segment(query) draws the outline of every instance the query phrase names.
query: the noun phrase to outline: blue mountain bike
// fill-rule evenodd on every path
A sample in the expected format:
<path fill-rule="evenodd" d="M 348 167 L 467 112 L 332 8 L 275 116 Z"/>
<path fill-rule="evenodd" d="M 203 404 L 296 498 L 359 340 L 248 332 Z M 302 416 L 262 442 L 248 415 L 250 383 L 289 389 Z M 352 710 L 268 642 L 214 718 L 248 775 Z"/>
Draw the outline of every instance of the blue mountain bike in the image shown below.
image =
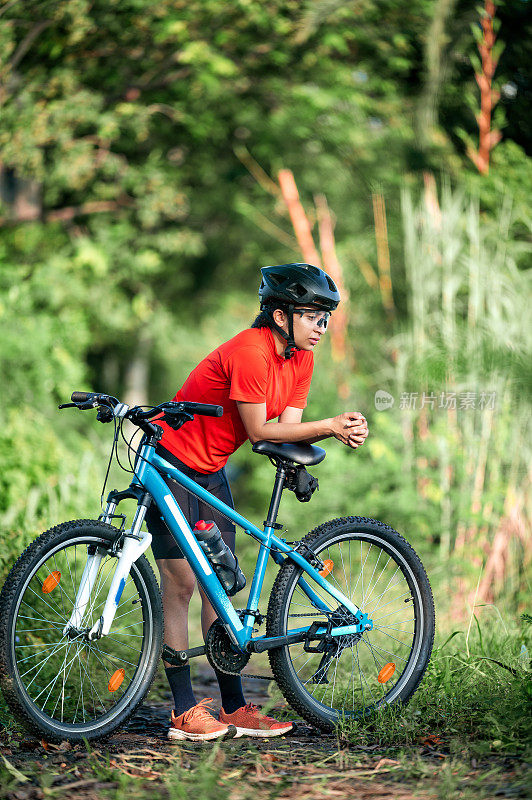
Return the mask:
<path fill-rule="evenodd" d="M 309 499 L 316 482 L 305 469 L 324 460 L 325 450 L 308 444 L 257 442 L 252 450 L 269 457 L 277 471 L 265 525 L 261 530 L 159 456 L 155 449 L 163 431 L 155 421 L 161 417 L 176 430 L 196 414 L 221 416 L 222 407 L 188 402 L 166 402 L 148 409 L 126 405 L 106 394 L 73 392 L 71 402 L 59 408 L 98 409 L 98 420 L 115 424 L 112 458 L 125 419 L 144 432 L 132 466 L 133 478 L 128 489 L 109 493 L 106 509 L 99 519 L 64 522 L 40 535 L 19 558 L 9 574 L 0 595 L 0 686 L 12 712 L 30 731 L 50 741 L 92 739 L 108 736 L 128 720 L 149 692 L 161 656 L 176 663 L 205 652 L 211 664 L 223 672 L 240 673 L 253 654 L 267 651 L 275 680 L 289 705 L 310 724 L 329 732 L 340 720 L 369 715 L 390 703 L 407 701 L 420 683 L 431 654 L 435 623 L 433 597 L 422 562 L 405 539 L 384 523 L 356 515 L 325 522 L 296 543 L 283 540 L 277 516 L 283 489 L 293 490 L 301 500 Z M 151 535 L 141 529 L 148 506 L 156 506 L 219 616 L 207 635 L 205 646 L 177 653 L 164 646 L 162 604 L 158 584 L 144 553 L 151 544 Z M 246 607 L 236 610 L 162 476 L 167 476 L 225 515 L 258 542 L 258 555 Z M 264 617 L 258 607 L 269 556 L 280 566 Z M 129 497 L 138 501 L 131 527 L 125 529 L 125 516 L 117 513 L 118 504 Z M 266 634 L 256 633 L 265 619 Z"/>

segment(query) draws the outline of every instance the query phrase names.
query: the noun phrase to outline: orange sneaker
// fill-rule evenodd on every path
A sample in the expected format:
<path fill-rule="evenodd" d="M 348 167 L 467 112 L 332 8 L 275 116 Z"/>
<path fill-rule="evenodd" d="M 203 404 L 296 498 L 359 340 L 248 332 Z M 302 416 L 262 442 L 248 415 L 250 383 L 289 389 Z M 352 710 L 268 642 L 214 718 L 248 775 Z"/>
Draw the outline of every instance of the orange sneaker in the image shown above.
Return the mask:
<path fill-rule="evenodd" d="M 207 698 L 178 716 L 171 712 L 171 726 L 168 732 L 168 738 L 178 740 L 206 741 L 216 739 L 225 736 L 231 738 L 236 735 L 236 730 L 234 725 L 217 721 L 208 710 L 213 698 Z"/>
<path fill-rule="evenodd" d="M 270 737 L 279 736 L 285 734 L 293 728 L 292 722 L 279 722 L 273 718 L 260 713 L 260 707 L 250 703 L 229 714 L 225 713 L 222 707 L 219 716 L 220 722 L 230 725 L 235 725 L 237 733 L 235 738 L 245 735 L 253 737 Z"/>

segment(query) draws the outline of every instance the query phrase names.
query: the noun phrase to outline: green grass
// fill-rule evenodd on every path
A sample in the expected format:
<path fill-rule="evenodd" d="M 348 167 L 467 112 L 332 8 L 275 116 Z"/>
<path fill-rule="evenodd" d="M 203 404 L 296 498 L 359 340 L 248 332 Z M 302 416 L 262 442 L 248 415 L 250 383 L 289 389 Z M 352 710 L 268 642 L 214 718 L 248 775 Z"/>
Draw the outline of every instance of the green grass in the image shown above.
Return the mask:
<path fill-rule="evenodd" d="M 477 621 L 475 633 L 467 637 L 467 631 L 455 630 L 436 647 L 421 686 L 408 705 L 388 707 L 373 720 L 346 723 L 342 726 L 341 738 L 353 745 L 377 744 L 387 747 L 407 747 L 421 743 L 431 737 L 436 737 L 451 755 L 477 759 L 492 755 L 525 756 L 530 753 L 530 713 L 532 709 L 532 673 L 530 668 L 531 618 L 523 614 L 513 632 L 503 632 L 500 627 L 488 626 L 484 631 Z"/>
<path fill-rule="evenodd" d="M 110 800 L 149 800 L 155 793 L 166 800 L 229 800 L 274 798 L 288 789 L 293 796 L 318 797 L 326 786 L 342 793 L 347 786 L 365 786 L 396 785 L 414 797 L 477 800 L 499 796 L 526 797 L 526 760 L 530 755 L 530 713 L 532 709 L 532 617 L 524 614 L 513 623 L 476 623 L 440 638 L 421 686 L 408 705 L 390 707 L 371 720 L 345 723 L 337 728 L 336 735 L 315 737 L 299 742 L 297 737 L 268 742 L 242 739 L 211 746 L 189 744 L 177 746 L 151 739 L 146 744 L 153 756 L 140 755 L 138 736 L 132 745 L 115 737 L 107 744 L 95 743 L 65 751 L 56 748 L 45 752 L 36 742 L 30 750 L 24 733 L 13 723 L 5 707 L 0 708 L 1 742 L 5 760 L 0 761 L 0 796 L 16 800 L 34 797 L 68 797 L 70 783 L 86 781 L 79 789 Z"/>

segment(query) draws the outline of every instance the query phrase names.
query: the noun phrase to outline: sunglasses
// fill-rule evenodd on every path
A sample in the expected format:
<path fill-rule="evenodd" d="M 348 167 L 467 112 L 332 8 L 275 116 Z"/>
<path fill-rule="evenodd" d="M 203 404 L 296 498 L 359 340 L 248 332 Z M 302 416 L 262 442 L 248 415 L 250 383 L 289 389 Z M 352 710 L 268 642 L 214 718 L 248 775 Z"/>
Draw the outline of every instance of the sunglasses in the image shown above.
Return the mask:
<path fill-rule="evenodd" d="M 298 314 L 307 321 L 312 324 L 317 323 L 318 326 L 326 330 L 331 314 L 330 312 L 306 308 L 294 309 L 294 312 Z"/>

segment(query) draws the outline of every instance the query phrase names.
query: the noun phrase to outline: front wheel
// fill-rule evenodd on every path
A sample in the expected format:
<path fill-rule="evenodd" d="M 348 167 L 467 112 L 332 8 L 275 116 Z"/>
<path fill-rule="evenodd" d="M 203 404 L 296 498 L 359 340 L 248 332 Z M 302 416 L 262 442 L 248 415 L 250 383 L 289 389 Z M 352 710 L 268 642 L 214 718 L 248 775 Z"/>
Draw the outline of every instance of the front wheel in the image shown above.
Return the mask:
<path fill-rule="evenodd" d="M 11 711 L 31 732 L 51 741 L 93 739 L 107 736 L 125 723 L 141 702 L 150 688 L 159 661 L 163 638 L 162 606 L 158 584 L 144 555 L 134 562 L 122 593 L 110 634 L 92 642 L 83 634 L 100 618 L 117 562 L 113 545 L 120 533 L 114 527 L 95 520 L 80 520 L 61 524 L 44 533 L 27 548 L 10 572 L 0 595 L 0 686 Z M 85 566 L 90 557 L 96 560 L 97 572 L 92 593 L 75 630 L 65 631 L 71 618 Z"/>
<path fill-rule="evenodd" d="M 358 606 L 371 619 L 372 629 L 360 634 L 338 637 L 325 644 L 321 652 L 308 652 L 302 643 L 269 650 L 269 657 L 274 676 L 285 699 L 306 721 L 328 732 L 341 720 L 370 715 L 384 705 L 408 700 L 420 683 L 431 655 L 435 626 L 434 604 L 428 579 L 420 560 L 408 542 L 390 527 L 378 521 L 361 517 L 347 517 L 326 522 L 308 534 L 303 541 L 330 569 L 327 579 Z M 349 612 L 322 589 L 309 580 L 322 602 L 322 609 L 312 602 L 299 583 L 303 570 L 288 560 L 282 567 L 273 586 L 267 613 L 267 636 L 284 636 L 292 629 L 310 626 L 313 621 L 334 626 L 346 624 Z"/>

